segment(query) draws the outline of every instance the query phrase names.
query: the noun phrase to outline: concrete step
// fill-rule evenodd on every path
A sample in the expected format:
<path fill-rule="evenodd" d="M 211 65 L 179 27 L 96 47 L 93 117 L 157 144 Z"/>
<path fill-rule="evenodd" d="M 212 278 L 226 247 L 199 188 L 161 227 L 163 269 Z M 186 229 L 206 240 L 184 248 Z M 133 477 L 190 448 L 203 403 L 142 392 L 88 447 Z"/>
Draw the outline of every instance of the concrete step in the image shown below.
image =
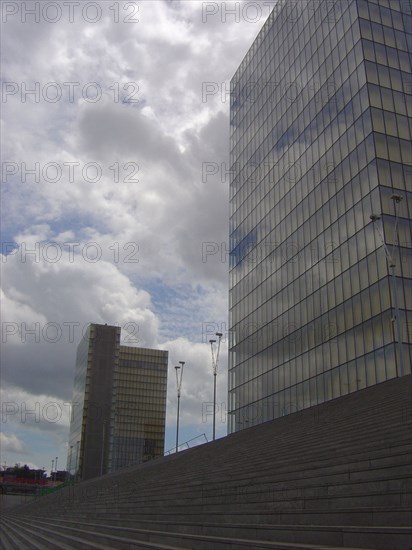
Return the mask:
<path fill-rule="evenodd" d="M 402 445 L 397 454 L 393 454 L 397 449 L 379 449 L 374 452 L 353 453 L 341 456 L 337 459 L 332 457 L 324 460 L 320 459 L 314 462 L 300 459 L 296 465 L 291 459 L 287 465 L 273 463 L 271 468 L 259 469 L 259 477 L 263 478 L 267 473 L 274 481 L 288 478 L 289 473 L 294 474 L 294 480 L 297 473 L 302 478 L 310 477 L 308 473 L 316 472 L 328 475 L 329 472 L 345 472 L 370 470 L 382 466 L 386 470 L 400 466 L 405 467 L 410 461 L 412 454 L 412 446 L 406 453 Z M 189 481 L 195 485 L 202 485 L 203 480 L 198 477 L 192 476 L 190 480 L 187 476 L 185 484 L 179 478 L 172 483 L 159 485 L 155 482 L 151 487 L 146 476 L 144 487 L 139 484 L 140 493 L 144 492 L 147 484 L 151 494 L 164 493 L 166 486 L 171 487 L 175 486 L 183 490 Z M 208 476 L 210 484 L 219 485 L 223 482 L 237 484 L 239 480 L 247 481 L 251 479 L 256 480 L 256 472 L 242 470 L 238 475 L 233 471 L 230 477 L 224 476 L 219 472 L 214 476 Z M 136 489 L 139 480 L 135 480 L 131 488 L 124 488 L 124 494 Z M 118 488 L 118 491 L 123 493 L 122 488 Z"/>
<path fill-rule="evenodd" d="M 409 464 L 391 469 L 376 469 L 372 473 L 369 469 L 365 471 L 368 475 L 364 478 L 358 470 L 354 479 L 351 470 L 322 477 L 318 471 L 315 477 L 294 477 L 278 480 L 271 477 L 263 477 L 247 483 L 242 479 L 227 483 L 200 485 L 179 487 L 179 491 L 168 492 L 165 488 L 162 494 L 155 490 L 150 497 L 151 504 L 156 505 L 160 502 L 166 504 L 168 500 L 180 505 L 188 503 L 192 506 L 218 503 L 229 504 L 245 501 L 252 502 L 261 502 L 289 496 L 293 499 L 298 495 L 303 497 L 317 495 L 349 494 L 371 492 L 377 492 L 381 494 L 401 491 L 406 494 L 412 491 L 412 473 Z M 116 509 L 129 509 L 131 504 L 136 508 L 147 505 L 147 496 L 136 491 L 127 495 L 120 495 L 117 499 Z M 109 502 L 113 502 L 109 497 L 97 495 L 95 510 L 102 508 Z M 74 502 L 68 499 L 67 504 Z M 84 506 L 90 505 L 87 501 Z"/>
<path fill-rule="evenodd" d="M 356 446 L 364 450 L 373 449 L 382 444 L 382 431 L 384 427 L 378 422 L 375 416 L 371 426 L 358 425 L 355 432 L 352 426 L 346 426 L 346 430 L 335 430 L 334 434 L 327 433 L 330 429 L 324 433 L 315 429 L 313 433 L 299 433 L 296 440 L 289 434 L 289 445 L 283 444 L 277 436 L 279 435 L 273 427 L 273 434 L 266 434 L 266 440 L 259 449 L 259 456 L 255 456 L 245 441 L 236 450 L 231 448 L 227 442 L 227 447 L 219 460 L 218 456 L 219 449 L 214 447 L 219 441 L 205 445 L 199 448 L 191 449 L 192 453 L 181 457 L 181 463 L 178 468 L 176 463 L 168 464 L 168 472 L 184 472 L 184 465 L 195 460 L 199 452 L 206 456 L 211 449 L 206 448 L 210 445 L 216 454 L 210 457 L 209 465 L 219 463 L 221 469 L 228 467 L 235 468 L 240 465 L 238 452 L 242 451 L 245 459 L 245 465 L 249 463 L 246 459 L 253 458 L 255 464 L 262 462 L 267 468 L 267 457 L 280 457 L 287 452 L 289 456 L 299 458 L 302 454 L 297 450 L 303 448 L 308 456 L 314 455 L 318 458 L 328 459 L 331 449 L 343 450 L 352 449 L 356 452 Z M 398 438 L 402 433 L 407 435 L 411 423 L 405 423 L 399 426 L 389 422 L 388 431 L 389 442 L 399 445 L 403 440 Z M 204 464 L 199 464 L 199 472 L 208 473 L 208 467 Z M 151 464 L 152 468 L 167 463 L 162 459 Z M 135 472 L 122 476 L 124 480 L 134 476 Z M 274 441 L 268 444 L 269 435 Z M 404 444 L 411 440 L 404 438 Z M 322 440 L 322 448 L 317 444 Z M 107 479 L 113 480 L 116 478 L 112 477 Z M 230 440 L 231 436 L 225 439 Z"/>
<path fill-rule="evenodd" d="M 122 502 L 112 505 L 112 512 L 127 514 L 129 510 L 151 512 L 158 511 L 168 511 L 172 508 L 191 515 L 197 508 L 205 512 L 217 509 L 222 512 L 226 510 L 239 511 L 247 507 L 251 510 L 264 508 L 297 508 L 297 502 L 303 503 L 299 507 L 304 509 L 313 507 L 313 501 L 321 504 L 316 508 L 347 507 L 341 503 L 349 499 L 351 506 L 378 506 L 385 503 L 403 507 L 412 505 L 412 481 L 399 480 L 386 481 L 355 482 L 351 484 L 327 484 L 319 486 L 299 487 L 293 487 L 283 490 L 274 490 L 269 487 L 264 492 L 254 491 L 243 492 L 238 494 L 222 492 L 214 497 L 204 498 L 188 494 L 185 498 L 172 495 L 146 501 L 138 501 Z M 108 501 L 94 509 L 93 513 L 96 515 L 110 508 L 110 502 Z"/>
<path fill-rule="evenodd" d="M 208 445 L 206 445 L 202 447 L 202 451 L 205 451 L 207 446 Z M 353 444 L 353 430 L 350 436 Z M 380 434 L 379 433 L 380 429 L 376 434 L 376 437 L 379 437 Z M 362 438 L 362 443 L 365 444 L 365 441 L 363 435 Z M 232 464 L 230 464 L 230 466 L 232 469 L 234 465 Z M 319 449 L 317 449 L 317 450 L 319 454 Z M 221 462 L 221 468 L 222 466 L 222 460 Z M 213 445 L 215 444 L 210 444 Z M 256 456 L 255 459 L 256 461 Z M 179 454 L 181 454 L 180 452 Z"/>
<path fill-rule="evenodd" d="M 309 461 L 329 460 L 332 452 L 335 456 L 364 452 L 373 453 L 375 449 L 382 447 L 382 437 L 383 428 L 380 426 L 372 432 L 371 428 L 367 434 L 361 430 L 355 433 L 352 431 L 346 434 L 338 431 L 339 442 L 335 442 L 330 440 L 326 442 L 319 434 L 312 437 L 309 444 L 302 438 L 292 446 L 287 448 L 279 445 L 276 449 L 266 449 L 261 451 L 260 459 L 255 460 L 255 465 L 260 468 L 260 463 L 262 468 L 268 469 L 268 457 L 274 458 L 286 456 L 290 462 L 298 463 L 303 460 L 302 453 L 302 449 L 304 449 L 304 457 Z M 393 445 L 398 445 L 403 440 L 406 444 L 409 440 L 407 439 L 409 430 L 412 424 L 400 427 L 392 427 L 391 432 L 385 442 L 386 449 Z M 226 462 L 221 461 L 219 471 L 223 478 L 226 470 L 232 466 L 231 470 L 234 474 L 243 470 L 237 460 L 231 464 L 226 456 Z M 247 462 L 247 455 L 245 451 L 244 456 L 245 465 Z M 320 440 L 322 443 L 322 451 L 318 448 Z M 201 474 L 207 475 L 207 470 Z M 326 440 L 327 435 L 323 436 Z M 300 447 L 301 451 L 297 451 Z"/>
<path fill-rule="evenodd" d="M 29 534 L 35 548 L 42 550 L 46 548 L 69 550 L 109 550 L 125 548 L 144 548 L 154 550 L 185 550 L 180 547 L 165 545 L 154 544 L 149 542 L 130 541 L 125 541 L 123 538 L 109 535 L 101 535 L 98 533 L 93 533 L 77 528 L 73 528 L 69 529 L 63 528 L 57 530 L 55 525 L 50 522 L 42 522 L 27 520 L 24 522 L 17 520 L 14 523 L 19 526 L 19 529 Z M 71 544 L 64 544 L 66 540 Z"/>
<path fill-rule="evenodd" d="M 263 440 L 259 455 L 256 457 L 244 441 L 235 448 L 225 449 L 225 455 L 221 457 L 220 464 L 221 468 L 228 466 L 233 466 L 232 461 L 239 451 L 244 451 L 245 457 L 253 455 L 255 463 L 263 462 L 267 467 L 266 456 L 278 456 L 287 451 L 292 456 L 294 451 L 298 457 L 296 443 L 301 443 L 306 453 L 310 454 L 311 451 L 315 451 L 317 456 L 328 455 L 331 448 L 339 448 L 354 447 L 355 442 L 360 442 L 365 448 L 369 443 L 382 442 L 381 431 L 387 421 L 391 433 L 403 431 L 407 433 L 409 423 L 395 424 L 390 418 L 376 426 L 376 414 L 374 418 L 356 427 L 355 433 L 352 426 L 347 426 L 344 421 L 340 430 L 338 425 L 333 426 L 335 433 L 330 434 L 330 427 L 323 430 L 317 428 L 309 431 L 300 426 L 299 434 L 294 437 L 291 433 L 286 439 L 284 433 L 278 429 L 274 429 L 268 444 L 267 434 L 263 434 Z M 209 451 L 208 446 L 213 447 L 217 442 L 202 446 L 202 453 Z M 321 449 L 316 445 L 319 440 L 324 441 Z M 191 459 L 191 455 L 186 455 L 182 461 Z M 217 461 L 217 456 L 211 457 L 212 462 Z M 284 426 L 285 431 L 290 427 Z"/>
<path fill-rule="evenodd" d="M 235 513 L 248 510 L 255 513 L 262 513 L 273 510 L 305 510 L 314 508 L 319 509 L 330 509 L 370 507 L 374 506 L 399 507 L 412 505 L 411 493 L 406 494 L 400 491 L 392 491 L 383 495 L 377 492 L 352 495 L 346 495 L 306 497 L 299 495 L 294 498 L 286 498 L 265 502 L 239 502 L 232 505 L 219 503 L 199 505 L 197 507 L 202 513 L 207 514 L 214 511 L 222 513 L 229 512 Z M 196 507 L 195 505 L 190 506 L 190 501 L 184 504 L 180 504 L 171 500 L 169 505 L 165 505 L 160 502 L 156 503 L 148 502 L 144 508 L 146 513 L 152 514 L 161 513 L 166 513 L 170 511 L 170 507 L 173 506 L 173 511 L 190 516 Z"/>
<path fill-rule="evenodd" d="M 363 470 L 359 466 L 357 462 L 355 467 L 351 463 L 337 466 L 313 469 L 290 471 L 281 474 L 275 471 L 271 475 L 263 474 L 257 478 L 239 478 L 223 481 L 208 480 L 207 484 L 195 482 L 188 485 L 178 486 L 179 491 L 174 492 L 182 498 L 188 496 L 201 495 L 203 499 L 226 493 L 230 496 L 237 494 L 259 492 L 265 487 L 269 486 L 273 487 L 273 491 L 280 490 L 288 490 L 292 485 L 292 488 L 342 485 L 347 484 L 358 484 L 372 482 L 381 482 L 402 479 L 411 479 L 412 475 L 410 466 L 412 454 L 402 457 L 402 464 L 399 459 L 397 465 L 377 468 L 370 468 L 369 463 L 363 462 Z M 145 500 L 148 495 L 139 491 L 132 491 L 128 494 L 119 494 L 119 500 L 124 497 L 136 503 Z M 166 487 L 161 491 L 155 488 L 150 496 L 154 498 L 160 496 L 165 497 Z M 107 498 L 107 494 L 102 494 L 98 499 L 101 503 Z"/>
<path fill-rule="evenodd" d="M 221 512 L 214 511 L 206 513 L 198 511 L 191 514 L 191 522 L 207 522 L 211 523 L 218 522 L 266 524 L 330 525 L 375 526 L 410 526 L 410 520 L 412 513 L 412 508 L 365 507 L 358 509 L 350 508 L 334 510 L 317 509 L 305 510 L 300 509 L 290 510 L 269 510 L 261 511 L 253 510 L 239 511 L 233 514 L 231 511 Z M 144 522 L 149 520 L 169 522 L 178 524 L 186 522 L 188 518 L 187 514 L 169 510 L 165 513 L 156 512 L 155 514 L 140 511 L 134 515 L 132 511 L 128 514 L 128 518 Z M 112 514 L 113 518 L 120 520 L 124 518 L 124 514 Z M 92 521 L 96 518 L 88 513 L 83 519 Z"/>
<path fill-rule="evenodd" d="M 236 513 L 246 509 L 250 512 L 258 512 L 281 509 L 328 509 L 367 506 L 388 506 L 407 507 L 412 504 L 412 480 L 402 477 L 385 478 L 363 480 L 345 481 L 312 484 L 292 481 L 280 487 L 260 484 L 240 487 L 237 492 L 223 487 L 214 495 L 208 489 L 204 494 L 190 490 L 183 495 L 165 493 L 164 498 L 139 499 L 138 497 L 118 500 L 114 502 L 107 499 L 99 502 L 87 501 L 77 507 L 75 502 L 67 502 L 58 508 L 67 513 L 77 510 L 87 514 L 91 508 L 94 517 L 108 511 L 113 515 L 125 515 L 138 512 L 158 514 L 162 513 L 179 512 L 190 516 L 199 511 L 205 514 L 215 511 Z M 58 507 L 48 507 L 50 512 L 56 511 Z M 36 514 L 42 514 L 43 506 Z"/>
<path fill-rule="evenodd" d="M 368 547 L 370 540 L 374 540 L 374 548 L 381 549 L 396 548 L 400 550 L 409 550 L 412 543 L 412 527 L 325 526 L 321 525 L 312 526 L 292 525 L 229 524 L 225 523 L 191 523 L 187 522 L 179 524 L 167 523 L 162 522 L 138 525 L 134 522 L 123 521 L 106 523 L 65 520 L 53 520 L 53 525 L 75 525 L 88 530 L 111 533 L 124 531 L 130 537 L 133 533 L 137 538 L 141 532 L 147 533 L 154 532 L 172 532 L 178 534 L 188 534 L 202 536 L 207 536 L 265 541 L 279 541 L 293 543 L 328 545 L 342 547 L 363 546 Z M 361 544 L 363 539 L 366 544 Z"/>
<path fill-rule="evenodd" d="M 282 524 L 305 525 L 329 525 L 371 526 L 375 525 L 384 527 L 401 526 L 409 527 L 412 514 L 412 508 L 365 507 L 358 509 L 320 510 L 322 509 L 301 510 L 266 511 L 266 513 L 256 513 L 251 510 L 246 512 L 230 513 L 210 512 L 206 514 L 201 511 L 193 512 L 190 523 L 199 524 L 203 522 L 212 524 L 226 522 L 230 524 L 235 523 L 248 524 L 246 523 L 275 525 Z M 115 514 L 110 511 L 97 515 L 90 513 L 70 513 L 70 518 L 80 521 L 92 521 L 113 522 L 121 524 L 125 521 L 129 525 L 134 523 L 144 525 L 154 523 L 162 523 L 176 525 L 188 523 L 186 513 L 179 514 L 172 511 L 162 514 L 148 514 L 143 510 L 136 512 L 131 508 L 128 514 Z"/>
<path fill-rule="evenodd" d="M 12 532 L 3 525 L 0 528 L 0 547 L 4 550 L 15 550 L 19 548 L 24 548 L 24 545 L 20 545 L 20 541 L 14 536 Z"/>
<path fill-rule="evenodd" d="M 180 533 L 169 531 L 156 531 L 150 530 L 118 527 L 117 529 L 110 526 L 105 527 L 98 525 L 79 528 L 66 525 L 57 526 L 49 521 L 31 520 L 31 524 L 35 525 L 40 530 L 49 531 L 53 529 L 55 533 L 76 533 L 84 541 L 99 541 L 110 544 L 112 548 L 120 549 L 127 548 L 150 548 L 175 550 L 179 549 L 214 550 L 255 550 L 274 549 L 305 550 L 341 550 L 346 547 L 326 544 L 290 542 L 279 540 L 243 539 L 239 536 L 229 537 Z M 367 546 L 352 546 L 352 550 L 371 549 Z M 398 549 L 403 550 L 403 546 Z"/>
<path fill-rule="evenodd" d="M 7 530 L 14 530 L 25 536 L 33 546 L 32 547 L 42 550 L 47 549 L 54 549 L 58 548 L 64 550 L 92 550 L 109 550 L 109 548 L 101 545 L 96 545 L 83 541 L 79 538 L 67 536 L 62 537 L 56 534 L 56 532 L 52 530 L 44 530 L 42 533 L 37 526 L 33 526 L 30 521 L 15 520 L 11 519 L 7 526 Z"/>
<path fill-rule="evenodd" d="M 169 499 L 174 506 L 183 507 L 186 503 L 189 507 L 188 513 L 192 513 L 197 506 L 205 506 L 205 510 L 218 504 L 221 508 L 229 505 L 247 503 L 251 505 L 265 502 L 269 503 L 278 501 L 283 503 L 285 499 L 295 501 L 298 497 L 305 498 L 332 496 L 349 496 L 355 494 L 400 494 L 403 498 L 398 504 L 406 506 L 411 498 L 411 479 L 404 476 L 387 475 L 386 477 L 373 477 L 368 468 L 366 481 L 361 476 L 362 472 L 358 471 L 354 480 L 351 471 L 345 471 L 340 474 L 340 479 L 332 481 L 326 475 L 323 481 L 319 469 L 318 478 L 307 477 L 300 479 L 294 479 L 291 475 L 287 481 L 278 482 L 269 478 L 255 480 L 255 485 L 247 484 L 242 480 L 231 481 L 229 488 L 222 484 L 207 484 L 202 487 L 199 481 L 195 487 L 179 487 L 179 492 L 165 489 L 160 499 L 155 490 L 149 502 L 151 507 L 159 506 L 160 512 Z M 81 495 L 81 502 L 71 498 L 65 498 L 62 492 L 59 496 L 60 506 L 66 511 L 76 508 L 87 511 L 88 507 L 93 503 L 93 513 L 104 513 L 107 507 L 113 512 L 127 513 L 132 506 L 134 510 L 148 506 L 147 496 L 136 493 L 130 494 L 116 495 L 116 502 L 113 502 L 114 493 L 90 495 Z M 56 502 L 50 504 L 50 510 L 56 510 Z M 403 466 L 405 471 L 409 466 Z M 369 487 L 372 491 L 366 491 Z"/>
<path fill-rule="evenodd" d="M 15 526 L 13 521 L 9 521 L 8 517 L 6 521 L 3 517 L 2 522 L 2 533 L 6 533 L 6 538 L 13 549 L 26 550 L 44 550 L 45 546 L 34 540 L 32 538 L 24 529 L 18 528 Z M 3 544 L 3 537 L 2 542 Z"/>
<path fill-rule="evenodd" d="M 410 375 L 253 428 L 202 446 L 97 479 L 91 480 L 38 499 L 32 504 L 13 510 L 13 517 L 34 532 L 41 529 L 43 537 L 56 537 L 69 546 L 74 542 L 66 537 L 77 537 L 84 543 L 94 543 L 119 548 L 168 546 L 209 550 L 213 548 L 295 548 L 312 546 L 318 550 L 323 544 L 344 547 L 353 546 L 379 548 L 393 548 L 404 547 L 407 526 L 412 506 L 411 475 L 407 468 L 412 459 L 410 390 L 412 377 Z M 75 524 L 53 523 L 58 518 L 77 522 Z M 99 527 L 85 526 L 85 522 L 99 523 Z"/>
<path fill-rule="evenodd" d="M 366 452 L 359 455 L 363 460 L 350 463 L 343 457 L 339 457 L 340 464 L 328 465 L 320 462 L 313 464 L 307 462 L 304 470 L 301 464 L 278 468 L 271 473 L 271 477 L 263 478 L 268 482 L 276 483 L 280 481 L 296 481 L 296 474 L 303 479 L 309 478 L 312 472 L 316 472 L 319 478 L 334 474 L 354 477 L 361 481 L 363 472 L 367 472 L 367 477 L 371 477 L 371 471 L 375 465 L 377 475 L 378 466 L 382 466 L 384 472 L 391 471 L 401 465 L 404 472 L 410 462 L 411 453 L 404 453 L 400 455 L 379 456 L 375 457 Z M 113 491 L 108 487 L 100 487 L 98 491 L 93 491 L 93 485 L 84 486 L 78 491 L 76 487 L 61 491 L 55 495 L 53 500 L 75 501 L 77 496 L 82 503 L 86 493 L 88 502 L 92 500 L 94 492 L 99 502 L 103 502 L 104 498 L 113 499 Z M 192 488 L 178 480 L 168 486 L 163 485 L 161 489 L 156 486 L 150 488 L 150 479 L 144 484 L 149 483 L 150 495 L 154 496 L 159 493 L 163 494 L 175 487 L 181 492 L 189 492 Z M 145 499 L 145 490 L 136 482 L 132 484 L 133 490 L 117 488 L 116 493 L 118 499 L 127 498 L 137 492 Z M 239 486 L 239 482 L 245 484 L 251 478 L 252 474 L 247 475 L 243 474 L 241 479 L 230 477 L 233 481 L 225 479 L 225 484 Z M 206 488 L 216 486 L 220 487 L 222 482 L 217 480 L 207 481 Z M 378 454 L 385 452 L 393 452 L 393 450 L 379 449 Z M 195 480 L 194 484 L 200 487 L 204 482 Z M 255 473 L 252 479 L 255 484 L 258 480 Z"/>

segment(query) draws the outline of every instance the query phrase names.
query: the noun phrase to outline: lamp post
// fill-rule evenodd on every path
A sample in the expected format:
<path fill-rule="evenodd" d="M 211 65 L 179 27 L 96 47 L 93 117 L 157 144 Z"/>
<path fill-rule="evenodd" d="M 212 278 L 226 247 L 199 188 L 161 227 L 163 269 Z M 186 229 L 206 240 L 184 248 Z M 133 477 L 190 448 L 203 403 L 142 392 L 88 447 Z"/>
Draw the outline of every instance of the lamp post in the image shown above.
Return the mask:
<path fill-rule="evenodd" d="M 395 219 L 394 236 L 392 250 L 392 252 L 390 252 L 386 243 L 381 227 L 376 222 L 380 220 L 380 216 L 372 214 L 370 218 L 375 225 L 383 245 L 388 265 L 391 271 L 391 278 L 393 290 L 395 315 L 392 320 L 396 322 L 396 329 L 399 354 L 399 370 L 397 364 L 397 372 L 398 376 L 403 376 L 404 372 L 404 363 L 401 328 L 398 301 L 396 269 L 396 264 L 394 254 L 395 246 L 399 246 L 398 239 L 398 216 L 397 205 L 402 201 L 403 197 L 394 193 L 391 197 L 394 204 Z"/>
<path fill-rule="evenodd" d="M 100 475 L 101 476 L 103 475 L 104 463 L 105 442 L 106 430 L 106 420 L 103 421 L 102 436 L 102 441 L 101 456 Z"/>
<path fill-rule="evenodd" d="M 177 416 L 176 439 L 176 454 L 178 451 L 179 426 L 180 404 L 181 389 L 182 385 L 183 371 L 185 363 L 184 361 L 179 361 L 180 365 L 181 366 L 175 366 L 176 377 L 177 391 Z"/>
<path fill-rule="evenodd" d="M 53 477 L 54 465 L 54 459 L 52 459 L 51 476 L 50 474 L 51 481 L 53 481 Z"/>
<path fill-rule="evenodd" d="M 77 482 L 79 475 L 79 450 L 80 442 L 79 439 L 76 443 L 76 463 L 75 478 Z"/>
<path fill-rule="evenodd" d="M 55 460 L 55 481 L 57 481 L 57 467 L 58 457 L 56 457 Z"/>
<path fill-rule="evenodd" d="M 214 380 L 213 406 L 213 441 L 215 440 L 216 426 L 216 383 L 218 368 L 218 364 L 220 349 L 221 339 L 223 334 L 218 332 L 214 334 L 218 337 L 218 342 L 216 356 L 215 356 L 213 344 L 217 341 L 212 339 L 209 342 L 211 346 L 212 360 L 212 365 Z"/>
<path fill-rule="evenodd" d="M 69 479 L 71 482 L 71 475 L 72 463 L 72 457 L 73 445 L 70 446 L 69 464 Z"/>

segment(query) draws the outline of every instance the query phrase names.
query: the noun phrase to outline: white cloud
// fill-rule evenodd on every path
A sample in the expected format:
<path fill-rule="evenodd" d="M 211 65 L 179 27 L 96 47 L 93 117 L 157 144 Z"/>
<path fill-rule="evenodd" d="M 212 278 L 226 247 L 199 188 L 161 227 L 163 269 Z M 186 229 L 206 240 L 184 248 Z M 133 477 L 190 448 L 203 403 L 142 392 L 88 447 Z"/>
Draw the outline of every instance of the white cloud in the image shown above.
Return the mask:
<path fill-rule="evenodd" d="M 9 386 L 1 390 L 2 412 L 2 420 L 4 427 L 28 430 L 34 433 L 41 431 L 50 433 L 58 440 L 62 443 L 65 442 L 66 433 L 70 423 L 70 419 L 72 403 L 64 400 L 55 396 L 49 395 L 43 393 L 37 394 L 31 391 L 26 391 L 17 386 Z"/>
<path fill-rule="evenodd" d="M 212 383 L 210 350 L 204 332 L 206 322 L 225 332 L 227 319 L 228 179 L 223 171 L 229 168 L 229 97 L 225 95 L 230 79 L 268 14 L 267 2 L 261 2 L 263 16 L 254 23 L 244 17 L 223 16 L 223 7 L 245 7 L 245 3 L 215 3 L 221 11 L 205 18 L 205 2 L 138 2 L 138 24 L 122 23 L 129 11 L 120 10 L 118 24 L 108 2 L 101 3 L 103 17 L 94 25 L 77 16 L 71 24 L 66 13 L 58 23 L 21 23 L 21 14 L 9 18 L 3 32 L 4 80 L 17 86 L 16 94 L 8 96 L 2 112 L 3 158 L 9 169 L 3 188 L 3 240 L 18 243 L 15 253 L 3 258 L 2 384 L 11 391 L 22 391 L 28 399 L 44 395 L 59 402 L 71 399 L 76 347 L 88 322 L 131 323 L 138 328 L 136 344 L 170 349 L 168 427 L 172 428 L 175 411 L 173 361 L 187 361 L 182 401 L 182 422 L 203 433 L 202 403 L 210 400 Z M 218 384 L 219 399 L 226 401 L 227 351 L 223 346 Z M 60 424 L 60 431 L 40 423 L 36 428 L 46 435 L 54 431 L 62 454 L 65 424 Z M 47 460 L 26 432 L 19 436 L 27 439 L 33 464 Z M 43 99 L 53 81 L 63 91 L 61 100 L 54 102 Z M 92 183 L 84 170 L 88 163 L 94 163 L 103 171 L 98 181 Z M 22 83 L 31 90 L 38 82 L 40 98 L 23 100 Z M 87 86 L 94 81 L 103 94 L 97 102 L 87 100 L 96 88 Z M 217 92 L 212 96 L 201 95 L 205 83 L 212 83 Z M 213 163 L 218 173 L 205 178 L 204 163 Z M 24 165 L 39 172 L 39 181 L 30 173 L 23 182 Z M 53 162 L 63 175 L 53 183 Z M 139 103 L 122 103 L 128 93 Z M 76 83 L 71 101 L 67 82 Z M 205 243 L 212 243 L 213 253 L 205 254 Z M 98 261 L 92 260 L 95 252 L 102 255 Z"/>
<path fill-rule="evenodd" d="M 0 431 L 0 447 L 2 448 L 2 452 L 7 452 L 23 454 L 26 452 L 23 442 L 16 436 L 12 434 L 8 435 Z"/>

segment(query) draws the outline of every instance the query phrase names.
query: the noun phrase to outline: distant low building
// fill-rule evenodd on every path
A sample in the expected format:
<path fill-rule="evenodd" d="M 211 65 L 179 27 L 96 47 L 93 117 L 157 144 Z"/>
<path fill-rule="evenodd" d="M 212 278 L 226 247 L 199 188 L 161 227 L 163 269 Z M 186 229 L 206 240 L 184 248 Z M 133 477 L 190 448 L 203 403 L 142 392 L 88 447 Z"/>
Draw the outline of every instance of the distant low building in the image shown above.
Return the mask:
<path fill-rule="evenodd" d="M 120 345 L 121 328 L 115 326 L 91 324 L 79 345 L 77 352 L 67 468 L 71 475 L 81 479 L 93 478 L 123 467 L 134 465 L 163 455 L 164 445 L 168 355 L 167 351 L 126 346 Z"/>
<path fill-rule="evenodd" d="M 41 469 L 32 469 L 25 465 L 24 466 L 16 465 L 13 467 L 8 467 L 7 469 L 0 471 L 0 494 L 36 494 L 40 487 L 46 486 L 48 483 L 45 470 Z"/>
<path fill-rule="evenodd" d="M 55 482 L 64 482 L 68 481 L 69 476 L 67 471 L 65 470 L 58 470 L 60 471 L 55 471 L 51 473 L 51 480 Z"/>

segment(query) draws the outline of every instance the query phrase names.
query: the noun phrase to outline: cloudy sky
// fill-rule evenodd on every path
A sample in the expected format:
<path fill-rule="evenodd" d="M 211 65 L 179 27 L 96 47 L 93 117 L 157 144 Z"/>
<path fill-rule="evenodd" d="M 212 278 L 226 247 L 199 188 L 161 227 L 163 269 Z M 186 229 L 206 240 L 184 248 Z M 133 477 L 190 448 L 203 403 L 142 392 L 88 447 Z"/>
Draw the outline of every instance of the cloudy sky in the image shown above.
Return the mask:
<path fill-rule="evenodd" d="M 216 331 L 227 332 L 228 280 L 227 244 L 228 212 L 229 81 L 274 5 L 274 1 L 249 2 L 155 1 L 127 2 L 2 2 L 2 17 L 2 311 L 2 465 L 20 462 L 50 469 L 52 458 L 59 456 L 59 469 L 66 465 L 68 426 L 76 347 L 88 322 L 119 324 L 126 344 L 169 350 L 169 373 L 166 450 L 175 444 L 176 389 L 173 366 L 180 360 L 186 361 L 181 407 L 181 441 L 212 431 L 211 417 L 204 414 L 212 398 L 211 352 L 207 342 Z M 218 436 L 226 435 L 227 343 L 223 341 L 218 382 L 218 402 L 223 404 L 217 418 Z"/>

